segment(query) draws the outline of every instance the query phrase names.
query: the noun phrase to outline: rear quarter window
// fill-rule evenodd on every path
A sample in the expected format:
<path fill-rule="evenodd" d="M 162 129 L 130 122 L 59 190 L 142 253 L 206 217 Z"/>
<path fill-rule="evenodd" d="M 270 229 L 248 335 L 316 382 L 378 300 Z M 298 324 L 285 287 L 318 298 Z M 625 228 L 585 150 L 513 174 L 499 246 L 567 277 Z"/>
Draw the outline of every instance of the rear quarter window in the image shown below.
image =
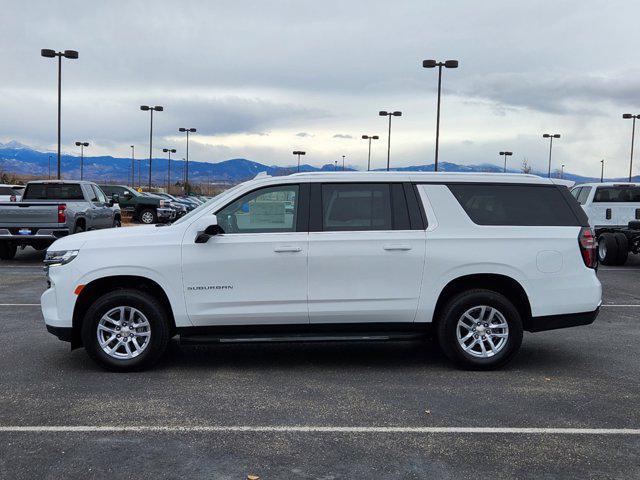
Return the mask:
<path fill-rule="evenodd" d="M 472 221 L 479 225 L 524 226 L 578 226 L 582 225 L 567 201 L 576 202 L 568 192 L 564 195 L 557 186 L 535 185 L 518 185 L 512 184 L 506 185 L 484 184 L 449 184 L 448 187 Z"/>

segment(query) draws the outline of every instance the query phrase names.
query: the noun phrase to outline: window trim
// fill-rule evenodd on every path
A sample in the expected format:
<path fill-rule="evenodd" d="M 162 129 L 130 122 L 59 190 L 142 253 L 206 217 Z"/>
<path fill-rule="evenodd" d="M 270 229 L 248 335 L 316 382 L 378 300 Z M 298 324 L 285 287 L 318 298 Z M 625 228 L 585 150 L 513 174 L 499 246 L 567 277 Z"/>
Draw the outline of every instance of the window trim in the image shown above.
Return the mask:
<path fill-rule="evenodd" d="M 244 192 L 234 197 L 214 211 L 213 214 L 217 216 L 221 211 L 238 200 L 245 196 L 260 190 L 279 187 L 293 186 L 298 188 L 298 209 L 295 228 L 293 231 L 269 232 L 244 232 L 224 233 L 221 235 L 244 235 L 267 234 L 281 234 L 304 233 L 308 232 L 309 212 L 309 183 L 288 182 L 276 184 L 263 185 Z"/>

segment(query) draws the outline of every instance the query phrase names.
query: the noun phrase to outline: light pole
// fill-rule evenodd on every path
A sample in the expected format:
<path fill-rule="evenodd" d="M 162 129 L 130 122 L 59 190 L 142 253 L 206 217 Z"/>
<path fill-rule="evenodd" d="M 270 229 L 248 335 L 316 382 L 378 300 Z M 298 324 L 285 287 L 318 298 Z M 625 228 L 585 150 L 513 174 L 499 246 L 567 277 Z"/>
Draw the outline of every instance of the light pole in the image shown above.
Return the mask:
<path fill-rule="evenodd" d="M 345 157 L 347 156 L 343 155 L 342 156 L 342 171 L 345 171 Z"/>
<path fill-rule="evenodd" d="M 565 164 L 562 164 L 561 167 L 561 171 L 560 178 L 563 179 L 564 174 L 564 170 Z"/>
<path fill-rule="evenodd" d="M 423 68 L 433 68 L 438 67 L 438 82 L 437 105 L 436 137 L 435 154 L 434 171 L 438 171 L 439 145 L 440 114 L 441 96 L 442 71 L 442 67 L 449 68 L 458 68 L 459 63 L 458 60 L 447 60 L 444 62 L 438 62 L 435 60 L 423 60 Z"/>
<path fill-rule="evenodd" d="M 81 154 L 80 171 L 81 169 L 80 176 L 80 180 L 83 180 L 83 153 L 84 147 L 88 147 L 89 143 L 88 142 L 84 142 L 76 141 L 74 145 L 82 147 L 81 148 Z"/>
<path fill-rule="evenodd" d="M 630 159 L 629 182 L 631 182 L 632 176 L 633 155 L 634 151 L 634 147 L 635 127 L 636 119 L 640 119 L 640 114 L 635 115 L 626 113 L 628 114 L 623 114 L 623 119 L 633 119 L 632 129 L 631 148 Z"/>
<path fill-rule="evenodd" d="M 170 182 L 171 162 L 171 153 L 176 153 L 176 149 L 164 148 L 161 150 L 165 153 L 168 153 L 168 164 L 167 185 L 167 193 L 171 194 L 170 193 Z"/>
<path fill-rule="evenodd" d="M 295 150 L 297 151 L 293 151 L 293 155 L 297 155 L 297 172 L 300 172 L 300 159 L 301 155 L 306 155 L 306 153 L 307 152 L 303 151 Z"/>
<path fill-rule="evenodd" d="M 180 127 L 178 132 L 186 132 L 186 157 L 185 178 L 185 182 L 184 186 L 185 194 L 189 195 L 190 186 L 189 181 L 189 134 L 197 132 L 196 128 L 186 128 Z"/>
<path fill-rule="evenodd" d="M 150 132 L 149 155 L 149 174 L 148 187 L 149 191 L 151 190 L 152 178 L 152 150 L 153 128 L 153 112 L 156 111 L 160 112 L 164 110 L 162 106 L 154 106 L 152 107 L 145 105 L 140 106 L 140 110 L 145 111 L 150 111 Z"/>
<path fill-rule="evenodd" d="M 551 176 L 551 167 L 552 149 L 553 139 L 555 138 L 559 138 L 562 136 L 559 134 L 549 134 L 545 133 L 544 135 L 543 133 L 543 138 L 549 138 L 550 140 L 549 154 L 548 167 L 548 178 L 552 177 Z"/>
<path fill-rule="evenodd" d="M 58 125 L 57 144 L 57 179 L 61 180 L 61 75 L 62 57 L 69 59 L 78 59 L 79 55 L 77 51 L 73 50 L 66 50 L 62 52 L 57 52 L 51 49 L 41 49 L 41 57 L 52 58 L 58 57 L 58 104 L 57 121 Z"/>
<path fill-rule="evenodd" d="M 337 171 L 337 165 L 338 161 L 336 159 L 334 162 L 334 171 Z"/>
<path fill-rule="evenodd" d="M 601 165 L 601 183 L 603 183 L 604 166 L 605 160 L 603 159 L 600 161 Z"/>
<path fill-rule="evenodd" d="M 389 171 L 390 165 L 390 148 L 391 128 L 391 120 L 392 116 L 403 116 L 401 111 L 386 112 L 388 111 L 379 111 L 379 116 L 388 116 L 388 144 L 387 167 L 386 171 Z"/>
<path fill-rule="evenodd" d="M 375 135 L 374 136 L 362 135 L 362 139 L 368 140 L 368 156 L 367 171 L 370 171 L 371 153 L 371 140 L 375 140 L 379 139 L 379 136 Z"/>
<path fill-rule="evenodd" d="M 502 156 L 504 156 L 504 168 L 503 172 L 506 173 L 507 169 L 507 156 L 512 156 L 513 154 L 512 152 L 508 151 L 502 151 L 498 153 Z"/>
<path fill-rule="evenodd" d="M 131 155 L 131 187 L 134 188 L 135 182 L 135 149 L 134 144 L 130 146 L 132 152 Z"/>

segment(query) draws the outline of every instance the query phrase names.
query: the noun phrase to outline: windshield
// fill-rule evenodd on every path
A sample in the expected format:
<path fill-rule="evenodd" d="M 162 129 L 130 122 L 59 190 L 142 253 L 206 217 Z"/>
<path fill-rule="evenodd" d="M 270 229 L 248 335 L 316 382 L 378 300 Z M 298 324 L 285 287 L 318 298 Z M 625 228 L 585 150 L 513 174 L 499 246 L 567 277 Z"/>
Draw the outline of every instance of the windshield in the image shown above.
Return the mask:
<path fill-rule="evenodd" d="M 175 224 L 179 224 L 195 216 L 199 215 L 202 211 L 207 209 L 210 205 L 219 200 L 232 195 L 238 190 L 244 186 L 246 182 L 237 185 L 213 197 L 190 212 L 173 223 Z"/>

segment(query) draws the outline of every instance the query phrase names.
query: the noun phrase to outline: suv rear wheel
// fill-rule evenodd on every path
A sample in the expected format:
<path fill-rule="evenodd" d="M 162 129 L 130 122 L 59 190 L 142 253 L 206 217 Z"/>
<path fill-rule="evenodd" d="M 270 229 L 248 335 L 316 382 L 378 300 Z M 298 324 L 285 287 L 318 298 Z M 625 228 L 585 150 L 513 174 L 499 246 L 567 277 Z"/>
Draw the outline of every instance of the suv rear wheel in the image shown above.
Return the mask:
<path fill-rule="evenodd" d="M 143 292 L 135 290 L 119 290 L 105 294 L 96 300 L 87 311 L 82 326 L 82 339 L 86 350 L 91 358 L 104 368 L 116 371 L 130 371 L 146 369 L 157 362 L 166 349 L 170 338 L 170 330 L 166 313 L 163 306 L 151 296 Z"/>
<path fill-rule="evenodd" d="M 444 308 L 438 320 L 437 332 L 439 344 L 446 355 L 458 365 L 464 368 L 479 370 L 497 368 L 507 363 L 518 351 L 522 342 L 523 328 L 519 312 L 506 297 L 496 292 L 480 289 L 476 289 L 460 293 L 451 299 Z"/>

